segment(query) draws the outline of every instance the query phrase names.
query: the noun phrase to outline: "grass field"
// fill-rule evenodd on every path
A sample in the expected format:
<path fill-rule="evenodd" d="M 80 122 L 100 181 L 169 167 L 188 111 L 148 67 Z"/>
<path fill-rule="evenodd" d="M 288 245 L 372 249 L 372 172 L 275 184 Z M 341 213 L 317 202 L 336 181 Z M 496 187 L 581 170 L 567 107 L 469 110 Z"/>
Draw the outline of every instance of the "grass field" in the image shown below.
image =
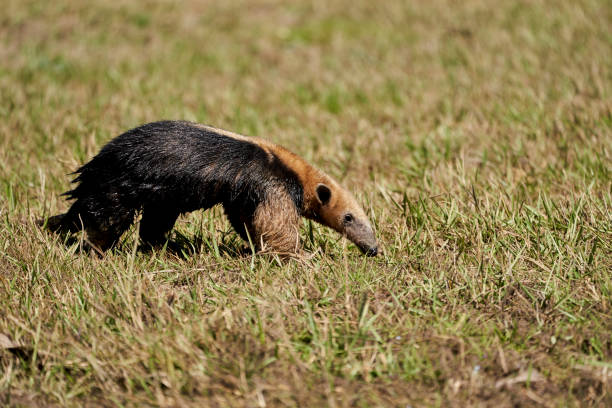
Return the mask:
<path fill-rule="evenodd" d="M 612 4 L 609 0 L 523 1 L 281 1 L 40 1 L 4 0 L 0 14 L 0 406 L 359 406 L 612 406 Z M 218 208 L 181 217 L 172 236 L 183 252 L 140 253 L 135 227 L 128 232 L 117 249 L 101 258 L 79 251 L 79 238 L 72 244 L 39 229 L 36 219 L 68 209 L 60 194 L 70 188 L 70 173 L 93 156 L 106 141 L 133 126 L 160 119 L 192 120 L 281 143 L 332 175 L 354 192 L 376 227 L 383 254 L 369 259 L 331 230 L 303 221 L 302 238 L 310 259 L 281 262 L 270 256 L 235 256 L 241 243 Z"/>

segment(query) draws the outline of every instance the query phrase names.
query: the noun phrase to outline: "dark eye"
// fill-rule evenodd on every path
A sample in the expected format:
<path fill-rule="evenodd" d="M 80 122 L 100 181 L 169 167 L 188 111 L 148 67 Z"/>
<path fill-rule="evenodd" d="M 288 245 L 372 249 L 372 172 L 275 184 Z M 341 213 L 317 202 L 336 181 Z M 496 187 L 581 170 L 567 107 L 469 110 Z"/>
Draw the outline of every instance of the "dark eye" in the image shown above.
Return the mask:
<path fill-rule="evenodd" d="M 351 223 L 353 220 L 353 215 L 349 213 L 344 216 L 344 223 Z"/>

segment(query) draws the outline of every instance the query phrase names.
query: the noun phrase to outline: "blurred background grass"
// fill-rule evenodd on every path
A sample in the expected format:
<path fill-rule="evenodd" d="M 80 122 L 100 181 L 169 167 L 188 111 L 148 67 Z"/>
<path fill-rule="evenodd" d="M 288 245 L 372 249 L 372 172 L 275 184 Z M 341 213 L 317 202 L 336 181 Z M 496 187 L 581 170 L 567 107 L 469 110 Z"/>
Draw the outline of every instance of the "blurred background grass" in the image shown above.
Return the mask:
<path fill-rule="evenodd" d="M 50 2 L 5 0 L 0 15 L 0 213 L 0 329 L 22 354 L 0 351 L 0 394 L 8 405 L 80 404 L 369 406 L 384 405 L 569 405 L 610 403 L 612 344 L 610 311 L 611 271 L 612 5 L 607 0 L 491 2 L 486 0 L 413 2 L 326 1 L 180 1 Z M 304 223 L 305 247 L 318 253 L 313 260 L 280 265 L 271 259 L 237 259 L 217 249 L 241 245 L 218 210 L 182 217 L 176 237 L 191 247 L 188 256 L 133 253 L 133 230 L 116 252 L 96 260 L 38 230 L 33 220 L 68 208 L 58 195 L 69 188 L 69 173 L 93 156 L 106 141 L 129 128 L 158 119 L 190 119 L 280 143 L 336 177 L 356 193 L 376 224 L 385 255 L 368 261 L 330 231 Z"/>

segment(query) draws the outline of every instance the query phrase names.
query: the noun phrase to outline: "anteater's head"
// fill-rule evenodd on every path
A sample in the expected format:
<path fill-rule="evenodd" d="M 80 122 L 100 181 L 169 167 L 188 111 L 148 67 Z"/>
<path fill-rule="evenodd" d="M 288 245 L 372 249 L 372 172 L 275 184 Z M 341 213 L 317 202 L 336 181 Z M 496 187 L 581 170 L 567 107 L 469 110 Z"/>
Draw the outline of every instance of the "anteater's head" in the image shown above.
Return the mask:
<path fill-rule="evenodd" d="M 316 184 L 314 194 L 317 202 L 314 211 L 313 218 L 319 222 L 332 228 L 345 236 L 357 245 L 362 252 L 368 256 L 375 256 L 378 252 L 378 244 L 372 227 L 362 208 L 350 193 L 333 181 Z"/>

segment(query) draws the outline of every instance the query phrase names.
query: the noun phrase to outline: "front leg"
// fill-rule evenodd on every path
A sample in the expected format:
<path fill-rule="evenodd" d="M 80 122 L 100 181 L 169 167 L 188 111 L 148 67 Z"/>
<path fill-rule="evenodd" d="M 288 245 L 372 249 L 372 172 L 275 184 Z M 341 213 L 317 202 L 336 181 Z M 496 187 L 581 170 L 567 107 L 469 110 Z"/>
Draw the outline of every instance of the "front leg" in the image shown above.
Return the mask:
<path fill-rule="evenodd" d="M 300 217 L 294 203 L 286 192 L 261 203 L 256 209 L 253 218 L 252 227 L 248 230 L 258 250 L 264 252 L 274 252 L 282 254 L 296 254 L 300 252 L 299 231 L 299 223 Z"/>
<path fill-rule="evenodd" d="M 288 194 L 282 191 L 282 194 L 275 194 L 273 199 L 261 202 L 252 214 L 246 214 L 239 208 L 225 206 L 226 213 L 233 227 L 246 242 L 250 239 L 258 252 L 272 252 L 284 254 L 296 254 L 300 250 L 298 229 L 300 217 L 294 204 Z"/>

